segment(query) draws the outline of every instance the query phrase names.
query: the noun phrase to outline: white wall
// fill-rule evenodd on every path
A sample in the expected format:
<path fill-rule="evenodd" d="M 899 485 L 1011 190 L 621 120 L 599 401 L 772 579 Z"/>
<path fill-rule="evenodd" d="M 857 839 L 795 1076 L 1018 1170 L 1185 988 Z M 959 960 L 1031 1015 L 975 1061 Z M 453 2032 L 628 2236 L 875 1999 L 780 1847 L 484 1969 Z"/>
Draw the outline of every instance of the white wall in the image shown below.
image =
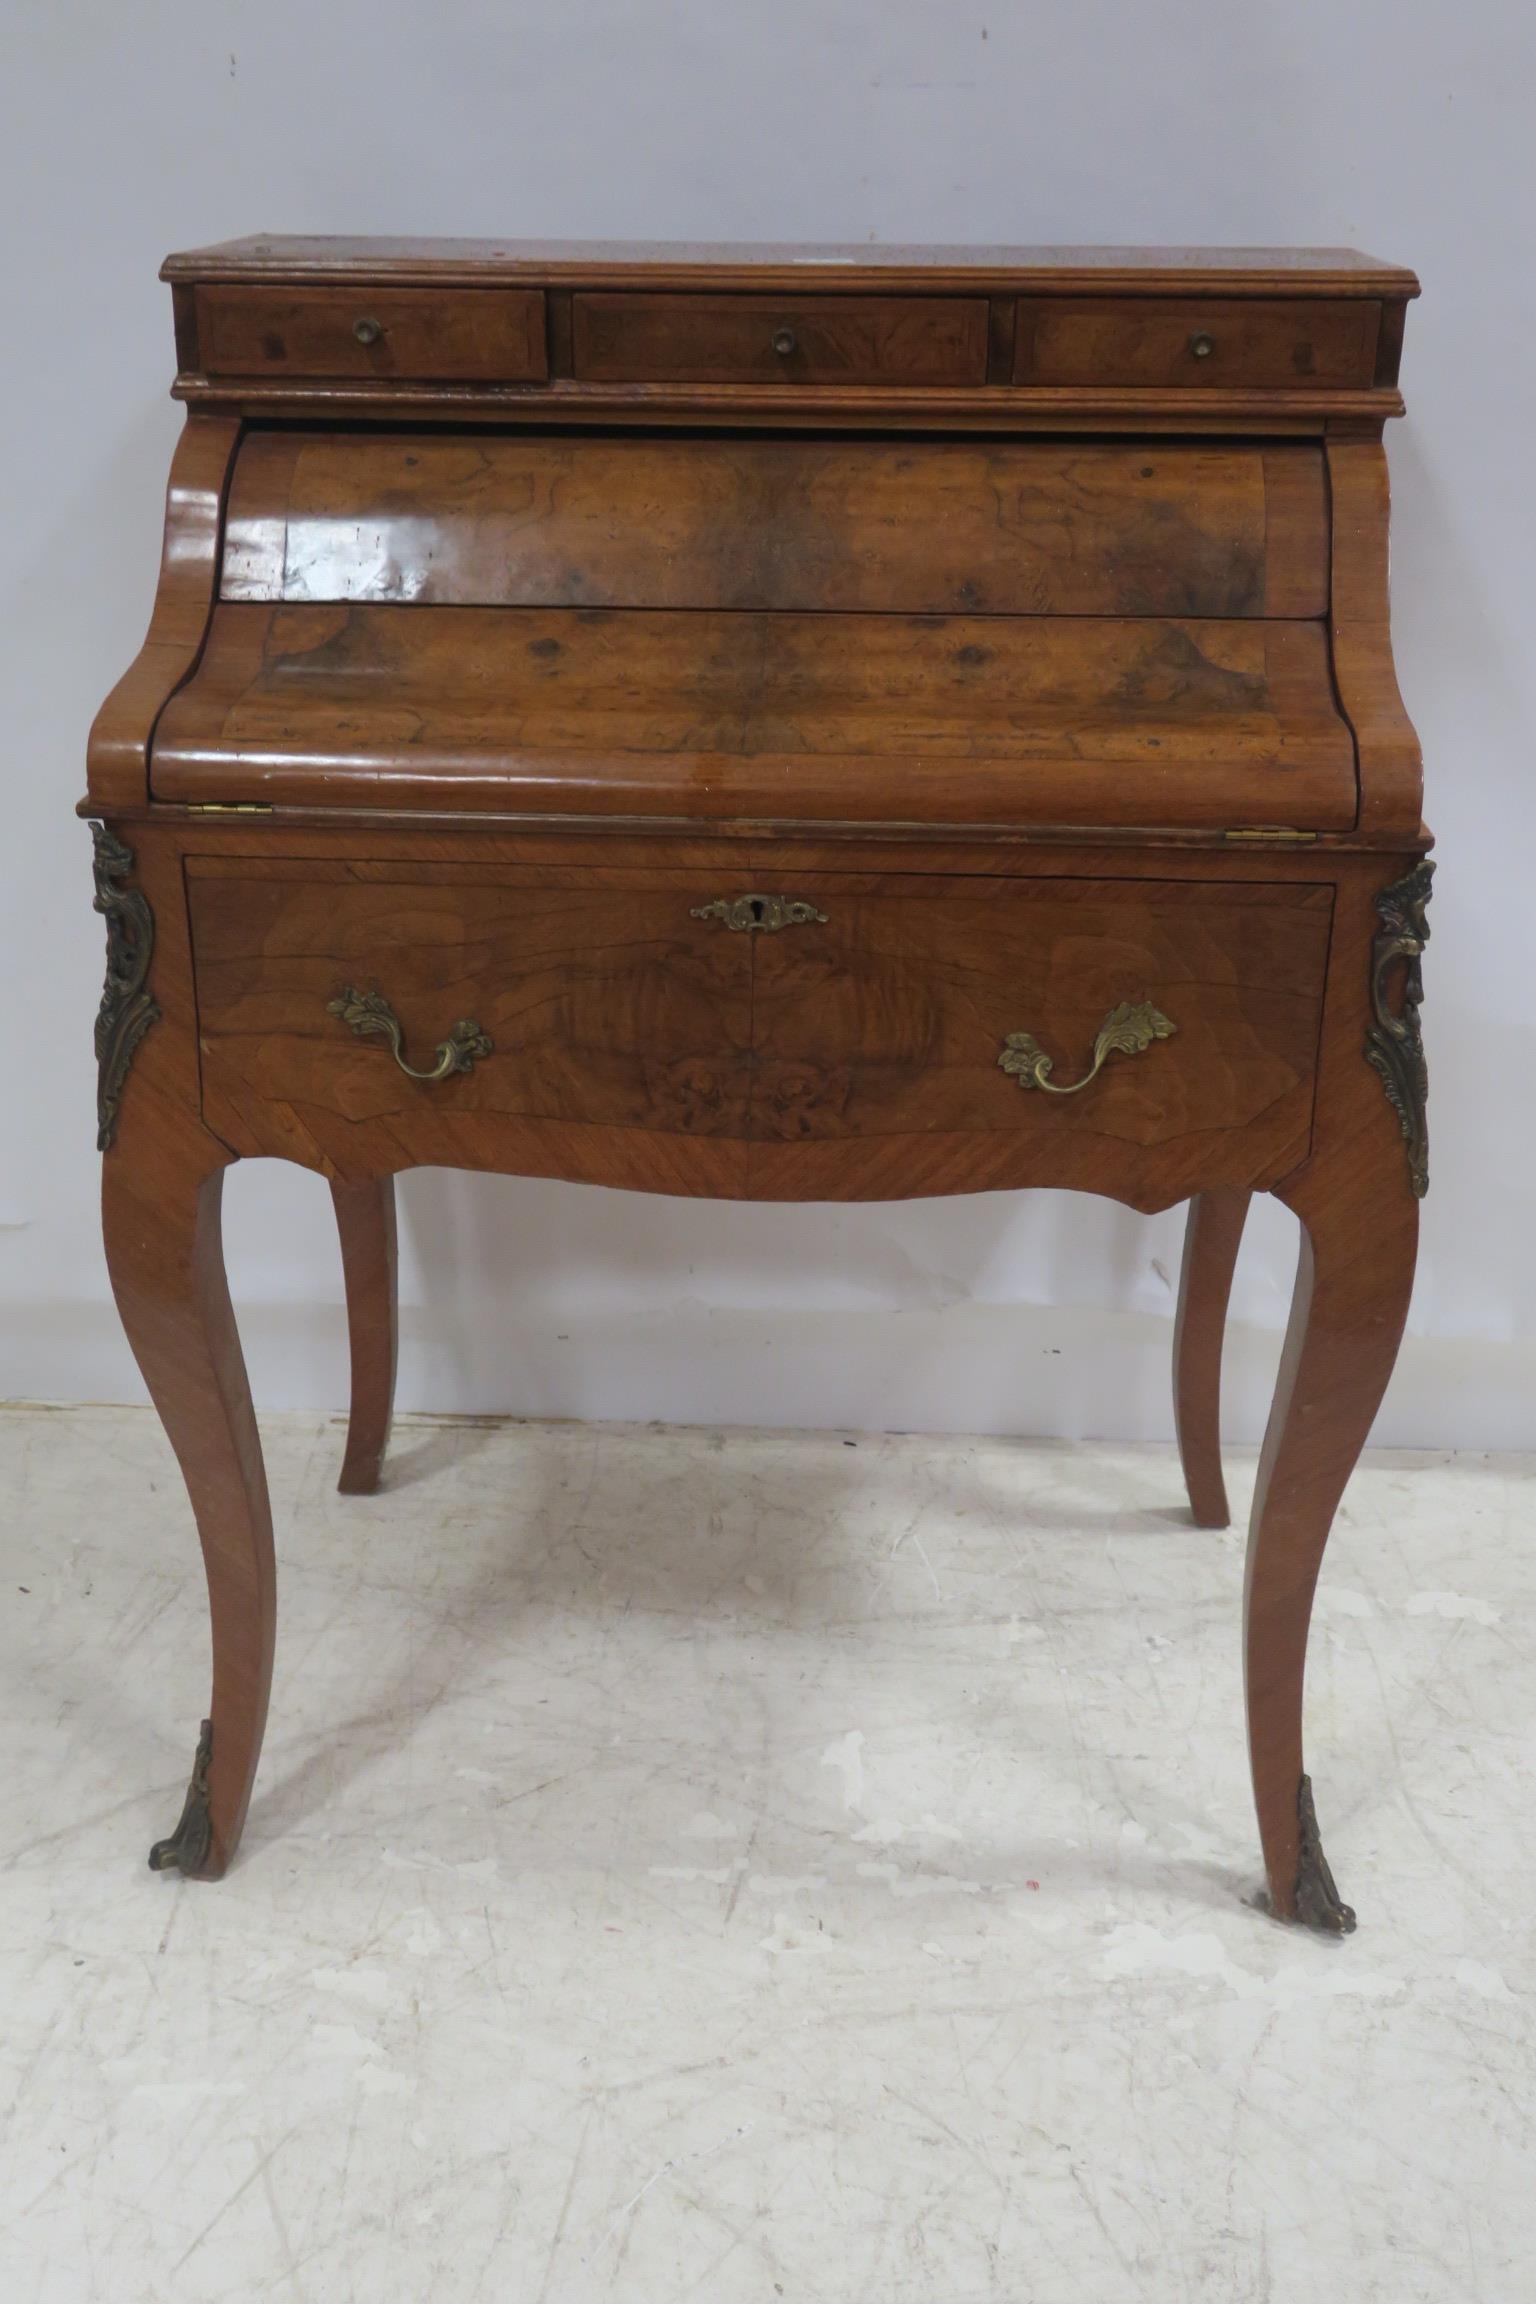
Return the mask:
<path fill-rule="evenodd" d="M 96 1235 L 91 1030 L 102 965 L 84 831 L 72 817 L 91 712 L 138 645 L 153 588 L 164 476 L 175 434 L 169 297 L 153 278 L 163 251 L 257 229 L 518 235 L 1354 244 L 1418 268 L 1427 293 L 1410 314 L 1403 376 L 1412 414 L 1394 429 L 1396 636 L 1404 689 L 1424 739 L 1442 864 L 1427 968 L 1434 1176 L 1410 1338 L 1377 1436 L 1400 1443 L 1536 1444 L 1536 1068 L 1533 1064 L 1533 431 L 1536 34 L 1528 8 L 1302 0 L 1050 0 L 1030 8 L 963 0 L 539 0 L 90 0 L 10 0 L 0 56 L 0 213 L 5 217 L 0 648 L 6 834 L 0 932 L 0 1395 L 140 1398 L 111 1310 Z M 541 1184 L 425 1173 L 403 1182 L 406 1404 L 555 1413 L 1165 1435 L 1165 1358 L 1181 1220 L 1042 1195 L 841 1211 L 694 1206 Z M 237 1173 L 228 1196 L 230 1261 L 260 1401 L 337 1405 L 345 1395 L 338 1275 L 323 1183 L 265 1163 Z M 1290 1218 L 1264 1203 L 1238 1277 L 1232 1429 L 1257 1433 L 1294 1260 Z"/>

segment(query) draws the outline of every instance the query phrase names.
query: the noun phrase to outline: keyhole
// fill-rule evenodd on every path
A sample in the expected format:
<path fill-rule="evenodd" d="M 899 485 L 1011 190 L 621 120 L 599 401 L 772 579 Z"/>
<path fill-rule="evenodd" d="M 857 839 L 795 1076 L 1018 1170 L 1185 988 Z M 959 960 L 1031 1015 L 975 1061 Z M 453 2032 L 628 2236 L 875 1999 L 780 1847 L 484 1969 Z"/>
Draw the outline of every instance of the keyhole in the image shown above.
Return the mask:
<path fill-rule="evenodd" d="M 752 921 L 755 926 L 761 926 L 766 918 L 767 907 L 764 898 L 754 896 L 749 899 Z"/>

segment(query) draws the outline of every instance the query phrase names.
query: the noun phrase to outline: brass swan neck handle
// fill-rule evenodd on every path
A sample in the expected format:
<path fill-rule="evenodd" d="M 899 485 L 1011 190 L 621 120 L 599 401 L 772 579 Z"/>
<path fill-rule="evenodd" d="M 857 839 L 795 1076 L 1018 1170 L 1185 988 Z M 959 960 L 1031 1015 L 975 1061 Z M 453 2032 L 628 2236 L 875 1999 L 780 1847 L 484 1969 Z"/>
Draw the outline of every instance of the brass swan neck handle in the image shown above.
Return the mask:
<path fill-rule="evenodd" d="M 339 996 L 327 1003 L 327 1012 L 338 1017 L 360 1038 L 375 1037 L 387 1040 L 399 1069 L 413 1080 L 429 1084 L 472 1071 L 475 1061 L 493 1054 L 493 1043 L 474 1019 L 460 1019 L 435 1050 L 436 1062 L 430 1069 L 418 1069 L 410 1064 L 405 1053 L 403 1028 L 387 999 L 379 992 L 364 992 L 347 985 Z"/>
<path fill-rule="evenodd" d="M 1094 1041 L 1090 1067 L 1078 1080 L 1062 1085 L 1050 1080 L 1054 1060 L 1027 1031 L 1007 1034 L 998 1061 L 1000 1067 L 1023 1087 L 1061 1096 L 1079 1093 L 1091 1084 L 1113 1052 L 1134 1056 L 1145 1051 L 1153 1041 L 1173 1036 L 1178 1027 L 1150 1002 L 1119 1004 L 1109 1012 Z"/>

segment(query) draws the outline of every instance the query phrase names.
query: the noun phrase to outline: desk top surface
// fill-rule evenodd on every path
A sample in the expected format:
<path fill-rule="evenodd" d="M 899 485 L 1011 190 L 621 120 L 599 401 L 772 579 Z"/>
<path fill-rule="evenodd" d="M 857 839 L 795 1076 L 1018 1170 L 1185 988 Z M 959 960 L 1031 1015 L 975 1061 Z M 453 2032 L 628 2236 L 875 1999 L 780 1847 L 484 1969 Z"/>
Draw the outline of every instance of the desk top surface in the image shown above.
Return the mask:
<path fill-rule="evenodd" d="M 991 281 L 1040 292 L 1092 289 L 1142 293 L 1195 288 L 1233 292 L 1412 297 L 1420 285 L 1412 271 L 1351 249 L 1004 245 L 910 245 L 532 240 L 259 234 L 166 257 L 161 278 L 174 282 L 275 279 L 497 280 L 513 276 L 567 282 L 610 278 L 617 272 L 645 276 L 648 282 L 824 274 L 841 282 L 883 281 L 912 274 L 931 286 L 954 279 L 978 286 Z"/>

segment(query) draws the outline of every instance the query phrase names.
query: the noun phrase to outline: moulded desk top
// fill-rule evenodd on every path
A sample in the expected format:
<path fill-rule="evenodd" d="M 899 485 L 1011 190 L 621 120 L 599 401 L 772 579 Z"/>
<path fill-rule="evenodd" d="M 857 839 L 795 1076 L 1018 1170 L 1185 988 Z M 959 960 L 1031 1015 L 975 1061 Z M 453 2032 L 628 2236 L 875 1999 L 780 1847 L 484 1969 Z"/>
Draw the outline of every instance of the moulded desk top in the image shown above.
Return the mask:
<path fill-rule="evenodd" d="M 519 276 L 569 284 L 609 279 L 618 272 L 657 285 L 747 273 L 764 283 L 782 272 L 802 281 L 824 273 L 843 283 L 857 279 L 889 283 L 894 275 L 963 279 L 975 285 L 996 281 L 1031 291 L 1202 289 L 1254 294 L 1297 293 L 1416 296 L 1420 288 L 1413 271 L 1350 248 L 1141 247 L 1135 246 L 764 243 L 475 239 L 257 234 L 167 256 L 160 277 L 171 282 L 272 279 L 441 281 Z"/>

